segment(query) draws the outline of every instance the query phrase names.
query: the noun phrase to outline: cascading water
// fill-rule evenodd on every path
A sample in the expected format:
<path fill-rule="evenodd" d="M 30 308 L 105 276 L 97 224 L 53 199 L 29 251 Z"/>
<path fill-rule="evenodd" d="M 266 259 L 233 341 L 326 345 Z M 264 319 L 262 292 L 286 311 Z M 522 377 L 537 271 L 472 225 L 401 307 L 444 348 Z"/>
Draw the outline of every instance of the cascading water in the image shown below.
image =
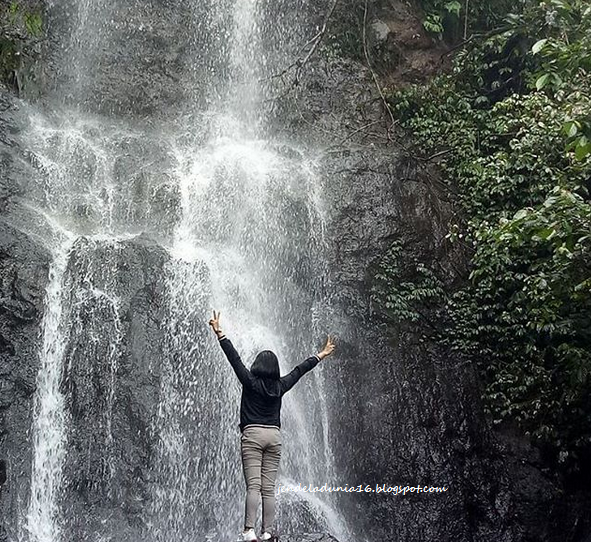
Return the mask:
<path fill-rule="evenodd" d="M 269 15 L 259 0 L 205 2 L 197 6 L 78 1 L 50 7 L 63 35 L 56 62 L 62 65 L 41 111 L 30 110 L 29 123 L 21 138 L 32 173 L 22 226 L 42 238 L 55 255 L 48 288 L 35 410 L 31 498 L 18 539 L 23 542 L 62 542 L 92 531 L 89 540 L 119 540 L 113 527 L 99 516 L 106 510 L 132 506 L 120 480 L 126 472 L 147 469 L 147 494 L 137 499 L 141 524 L 130 527 L 137 539 L 182 542 L 201 536 L 235 536 L 243 517 L 243 482 L 239 454 L 238 410 L 240 387 L 207 325 L 213 307 L 222 311 L 222 326 L 248 365 L 259 350 L 270 348 L 278 354 L 283 374 L 321 347 L 324 298 L 324 209 L 313 161 L 288 143 L 266 138 L 264 106 L 267 89 L 259 82 L 270 76 L 262 39 Z M 168 252 L 159 270 L 144 272 L 164 292 L 162 303 L 148 303 L 148 315 L 164 313 L 159 339 L 154 342 L 158 360 L 146 370 L 158 380 L 158 397 L 143 439 L 154 443 L 143 465 L 130 465 L 119 440 L 123 437 L 127 390 L 117 379 L 134 355 L 134 281 L 128 260 L 136 257 L 143 231 Z M 334 472 L 321 365 L 285 397 L 282 419 L 284 446 L 279 483 L 343 485 Z M 178 22 L 188 60 L 179 59 L 175 90 L 131 120 L 121 113 L 131 98 L 127 80 L 117 83 L 118 73 L 144 58 L 140 44 L 159 40 L 159 26 Z M 279 497 L 280 530 L 321 528 L 347 540 L 348 528 L 329 495 L 296 494 Z M 171 96 L 175 95 L 173 122 L 161 121 Z M 89 527 L 83 503 L 92 506 L 99 519 Z M 125 46 L 132 52 L 118 64 L 114 60 Z M 279 56 L 289 63 L 288 52 L 278 43 Z"/>
<path fill-rule="evenodd" d="M 42 363 L 38 379 L 38 392 L 35 408 L 36 414 L 34 430 L 34 456 L 31 480 L 31 498 L 29 508 L 28 524 L 33 540 L 58 540 L 60 535 L 59 527 L 54 521 L 57 511 L 57 495 L 59 491 L 61 470 L 65 453 L 65 415 L 64 400 L 59 390 L 59 383 L 61 376 L 61 363 L 66 345 L 67 320 L 63 315 L 63 301 L 64 277 L 70 243 L 64 242 L 56 254 L 53 264 L 50 270 L 46 301 L 46 309 L 43 327 L 43 346 L 40 355 Z"/>

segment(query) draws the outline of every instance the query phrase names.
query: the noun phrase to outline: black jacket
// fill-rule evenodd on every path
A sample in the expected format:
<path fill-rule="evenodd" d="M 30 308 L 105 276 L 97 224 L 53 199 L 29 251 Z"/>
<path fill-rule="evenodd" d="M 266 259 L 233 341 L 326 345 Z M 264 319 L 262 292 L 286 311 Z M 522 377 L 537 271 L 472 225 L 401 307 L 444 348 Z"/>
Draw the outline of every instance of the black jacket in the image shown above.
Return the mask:
<path fill-rule="evenodd" d="M 315 367 L 321 359 L 315 355 L 308 358 L 296 367 L 288 374 L 277 380 L 264 379 L 254 376 L 244 365 L 229 339 L 223 335 L 219 340 L 221 346 L 242 385 L 242 392 L 239 427 L 242 432 L 247 424 L 271 425 L 280 427 L 280 420 L 281 398 L 288 391 L 298 382 L 301 377 Z"/>

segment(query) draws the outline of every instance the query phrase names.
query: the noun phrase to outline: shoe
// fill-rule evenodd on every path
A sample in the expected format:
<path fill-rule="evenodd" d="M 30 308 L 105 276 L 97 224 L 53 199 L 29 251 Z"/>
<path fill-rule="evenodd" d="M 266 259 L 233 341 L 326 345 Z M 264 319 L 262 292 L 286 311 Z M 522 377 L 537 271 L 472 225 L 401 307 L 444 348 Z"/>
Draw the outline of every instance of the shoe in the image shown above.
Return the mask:
<path fill-rule="evenodd" d="M 260 540 L 265 541 L 270 540 L 272 537 L 271 533 L 265 532 L 261 535 Z"/>
<path fill-rule="evenodd" d="M 250 529 L 242 533 L 242 540 L 245 542 L 257 542 L 257 537 L 255 532 L 253 528 Z"/>

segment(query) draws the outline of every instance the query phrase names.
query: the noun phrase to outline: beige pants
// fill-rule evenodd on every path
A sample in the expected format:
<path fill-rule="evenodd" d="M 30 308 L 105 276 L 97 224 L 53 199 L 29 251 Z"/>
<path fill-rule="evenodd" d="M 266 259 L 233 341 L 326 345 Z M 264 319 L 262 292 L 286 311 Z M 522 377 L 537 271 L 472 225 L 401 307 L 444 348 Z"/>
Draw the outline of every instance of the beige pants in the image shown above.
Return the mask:
<path fill-rule="evenodd" d="M 262 495 L 262 532 L 272 532 L 275 513 L 275 483 L 278 473 L 281 454 L 281 435 L 279 427 L 258 425 L 247 425 L 243 430 L 241 437 L 241 451 L 244 474 L 247 490 L 245 509 L 245 529 L 255 528 L 255 524 L 259 500 L 259 495 Z"/>

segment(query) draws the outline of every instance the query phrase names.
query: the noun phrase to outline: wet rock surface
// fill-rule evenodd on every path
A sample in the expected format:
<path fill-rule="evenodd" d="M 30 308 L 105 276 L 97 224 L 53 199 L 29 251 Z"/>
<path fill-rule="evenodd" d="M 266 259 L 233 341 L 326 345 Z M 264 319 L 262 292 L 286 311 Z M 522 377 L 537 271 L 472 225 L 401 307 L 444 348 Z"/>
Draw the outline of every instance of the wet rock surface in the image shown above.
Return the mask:
<path fill-rule="evenodd" d="M 126 525 L 137 527 L 143 524 L 146 506 L 149 500 L 149 470 L 153 464 L 155 440 L 151 432 L 151 424 L 158 406 L 166 309 L 166 290 L 163 278 L 168 254 L 148 238 L 141 238 L 115 243 L 93 242 L 82 238 L 74 245 L 68 267 L 69 288 L 77 293 L 70 309 L 71 335 L 64 361 L 68 370 L 63 379 L 62 388 L 71 418 L 68 437 L 68 451 L 64 471 L 63 506 L 66 523 L 64 527 L 65 536 L 84 540 L 95 532 L 120 536 L 122 527 Z M 117 514 L 109 513 L 108 509 L 117 509 Z"/>
<path fill-rule="evenodd" d="M 207 48 L 207 37 L 203 32 L 203 25 L 207 23 L 207 5 L 200 16 L 194 16 L 194 10 L 185 2 L 175 0 L 164 2 L 158 0 L 127 2 L 123 8 L 111 2 L 98 2 L 82 4 L 68 0 L 47 11 L 48 39 L 45 62 L 44 95 L 56 97 L 65 104 L 72 105 L 77 104 L 94 113 L 130 118 L 145 119 L 164 116 L 164 109 L 169 115 L 204 89 L 199 86 L 205 79 L 203 72 L 209 68 L 207 54 L 197 54 Z M 72 36 L 70 41 L 62 42 L 63 35 Z"/>

